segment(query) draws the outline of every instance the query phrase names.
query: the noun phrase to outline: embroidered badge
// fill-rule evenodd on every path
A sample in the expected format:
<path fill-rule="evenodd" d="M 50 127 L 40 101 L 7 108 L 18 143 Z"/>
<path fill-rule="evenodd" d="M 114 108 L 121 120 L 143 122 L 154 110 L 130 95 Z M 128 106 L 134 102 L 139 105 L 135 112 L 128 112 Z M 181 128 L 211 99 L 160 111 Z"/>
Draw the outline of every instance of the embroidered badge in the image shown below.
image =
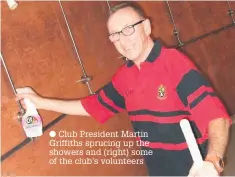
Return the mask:
<path fill-rule="evenodd" d="M 162 85 L 161 84 L 158 88 L 158 98 L 162 100 L 166 98 L 166 88 Z"/>

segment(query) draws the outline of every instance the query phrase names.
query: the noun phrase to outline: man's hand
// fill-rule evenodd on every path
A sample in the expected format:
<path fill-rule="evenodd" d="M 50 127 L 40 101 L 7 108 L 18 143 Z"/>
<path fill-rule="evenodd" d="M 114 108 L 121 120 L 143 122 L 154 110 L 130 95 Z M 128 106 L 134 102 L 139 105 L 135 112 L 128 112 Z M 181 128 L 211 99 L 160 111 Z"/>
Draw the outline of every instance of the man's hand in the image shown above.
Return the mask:
<path fill-rule="evenodd" d="M 43 98 L 38 95 L 34 90 L 33 92 L 33 89 L 29 87 L 23 87 L 25 88 L 20 88 L 16 89 L 17 94 L 16 97 L 16 101 L 20 101 L 23 107 L 25 108 L 25 105 L 23 99 L 27 98 L 28 99 L 32 102 L 33 102 L 33 103 L 37 109 L 42 109 L 43 107 Z"/>
<path fill-rule="evenodd" d="M 200 176 L 204 177 L 208 177 L 219 176 L 219 174 L 215 168 L 213 164 L 213 163 L 206 161 L 204 161 L 202 166 L 197 166 L 194 164 L 190 170 L 189 175 L 187 176 L 191 177 Z"/>

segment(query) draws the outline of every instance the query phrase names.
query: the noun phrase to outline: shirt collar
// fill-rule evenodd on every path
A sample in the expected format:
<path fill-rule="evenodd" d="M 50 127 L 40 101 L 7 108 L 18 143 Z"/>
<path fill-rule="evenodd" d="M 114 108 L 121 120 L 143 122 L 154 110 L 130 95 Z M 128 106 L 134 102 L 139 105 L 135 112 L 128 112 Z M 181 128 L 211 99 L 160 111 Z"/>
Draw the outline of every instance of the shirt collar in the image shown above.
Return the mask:
<path fill-rule="evenodd" d="M 162 47 L 161 43 L 159 42 L 161 41 L 155 40 L 154 41 L 154 45 L 151 51 L 148 56 L 144 62 L 148 62 L 152 63 L 153 62 L 157 59 L 160 54 Z M 127 63 L 127 67 L 130 67 L 134 65 L 134 62 L 130 60 L 128 60 Z"/>

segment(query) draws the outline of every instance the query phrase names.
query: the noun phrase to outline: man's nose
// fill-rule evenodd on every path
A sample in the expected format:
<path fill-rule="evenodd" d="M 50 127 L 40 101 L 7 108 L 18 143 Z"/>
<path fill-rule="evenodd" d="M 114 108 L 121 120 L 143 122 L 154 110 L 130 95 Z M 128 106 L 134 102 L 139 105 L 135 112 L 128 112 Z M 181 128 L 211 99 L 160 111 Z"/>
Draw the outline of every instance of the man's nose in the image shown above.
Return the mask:
<path fill-rule="evenodd" d="M 121 45 L 126 46 L 127 45 L 129 40 L 129 36 L 126 36 L 121 33 L 120 32 L 119 38 Z"/>

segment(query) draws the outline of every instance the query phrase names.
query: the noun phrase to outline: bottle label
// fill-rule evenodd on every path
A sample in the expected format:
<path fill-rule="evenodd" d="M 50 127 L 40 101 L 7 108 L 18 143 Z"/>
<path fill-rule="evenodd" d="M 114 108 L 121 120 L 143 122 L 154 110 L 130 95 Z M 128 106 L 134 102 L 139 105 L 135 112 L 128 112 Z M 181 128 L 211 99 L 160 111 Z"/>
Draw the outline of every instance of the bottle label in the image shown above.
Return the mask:
<path fill-rule="evenodd" d="M 41 120 L 40 116 L 27 116 L 23 122 L 23 126 L 26 128 L 29 128 L 34 127 L 38 125 L 41 125 Z"/>
<path fill-rule="evenodd" d="M 27 116 L 23 117 L 22 121 L 22 125 L 27 137 L 37 137 L 42 135 L 42 121 L 40 116 L 38 115 L 33 115 L 35 116 L 29 115 L 25 115 Z"/>
<path fill-rule="evenodd" d="M 25 121 L 27 125 L 28 124 L 37 123 L 38 121 L 36 117 L 32 116 L 28 116 Z"/>

